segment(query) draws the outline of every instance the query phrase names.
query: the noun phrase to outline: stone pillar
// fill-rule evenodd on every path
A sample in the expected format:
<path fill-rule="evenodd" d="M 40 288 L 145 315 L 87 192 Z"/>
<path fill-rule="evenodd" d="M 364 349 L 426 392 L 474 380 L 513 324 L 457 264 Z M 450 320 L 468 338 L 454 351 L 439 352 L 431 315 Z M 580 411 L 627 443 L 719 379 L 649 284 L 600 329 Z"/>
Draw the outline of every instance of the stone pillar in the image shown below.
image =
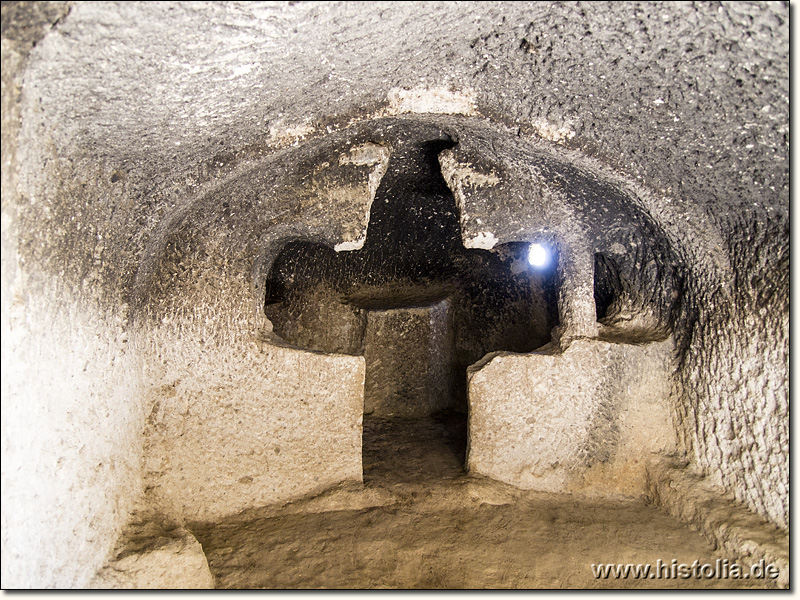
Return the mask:
<path fill-rule="evenodd" d="M 423 417 L 448 407 L 453 403 L 452 393 L 453 343 L 449 312 L 449 302 L 445 300 L 432 306 L 368 311 L 363 355 L 366 362 L 364 413 L 379 416 Z"/>
<path fill-rule="evenodd" d="M 595 338 L 599 331 L 596 315 L 596 308 L 594 296 L 594 255 L 589 244 L 573 244 L 562 247 L 559 258 L 558 269 L 558 304 L 559 326 L 553 336 L 565 348 L 573 338 L 585 337 Z"/>

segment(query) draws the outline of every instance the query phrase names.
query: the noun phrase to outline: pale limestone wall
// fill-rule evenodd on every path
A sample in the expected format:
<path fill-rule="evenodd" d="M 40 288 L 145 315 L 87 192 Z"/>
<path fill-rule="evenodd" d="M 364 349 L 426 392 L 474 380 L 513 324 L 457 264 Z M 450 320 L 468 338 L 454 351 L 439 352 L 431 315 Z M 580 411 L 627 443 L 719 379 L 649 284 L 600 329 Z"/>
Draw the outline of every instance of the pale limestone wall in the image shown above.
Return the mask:
<path fill-rule="evenodd" d="M 95 304 L 76 298 L 74 292 L 53 281 L 34 281 L 21 275 L 14 279 L 3 313 L 2 342 L 3 373 L 2 378 L 2 580 L 4 588 L 82 587 L 104 562 L 142 489 L 140 466 L 142 447 L 140 433 L 142 417 L 140 363 L 130 350 L 123 315 L 113 311 L 100 312 Z"/>
<path fill-rule="evenodd" d="M 127 307 L 116 291 L 96 289 L 105 243 L 80 212 L 84 205 L 69 195 L 70 215 L 85 227 L 86 239 L 65 249 L 60 240 L 68 226 L 63 222 L 54 227 L 58 186 L 31 181 L 31 170 L 41 177 L 44 165 L 55 166 L 54 157 L 36 153 L 34 145 L 19 132 L 25 129 L 21 118 L 23 79 L 30 49 L 67 10 L 66 3 L 30 3 L 31 13 L 21 24 L 22 30 L 12 33 L 3 14 L 2 65 L 2 280 L 0 340 L 2 347 L 2 415 L 0 423 L 2 430 L 2 588 L 66 588 L 83 586 L 104 563 L 142 490 L 141 479 L 141 365 L 129 346 Z M 81 269 L 84 282 L 68 281 L 63 272 Z M 60 269 L 41 268 L 51 254 L 59 257 Z M 95 194 L 102 184 L 88 187 Z"/>
<path fill-rule="evenodd" d="M 645 484 L 645 462 L 651 453 L 667 452 L 675 449 L 674 423 L 668 402 L 669 388 L 668 371 L 672 340 L 644 345 L 623 345 L 588 339 L 577 339 L 562 353 L 535 352 L 530 354 L 498 354 L 469 369 L 469 436 L 468 467 L 471 471 L 527 489 L 547 491 L 576 491 L 633 494 L 643 493 Z"/>
<path fill-rule="evenodd" d="M 380 416 L 420 417 L 448 407 L 452 402 L 453 341 L 449 315 L 449 301 L 442 301 L 432 306 L 371 311 L 367 312 L 367 324 L 364 343 L 364 358 L 366 362 L 365 413 Z"/>
<path fill-rule="evenodd" d="M 147 375 L 151 386 L 146 399 L 152 411 L 146 419 L 144 463 L 147 507 L 182 522 L 219 518 L 249 508 L 294 499 L 346 480 L 362 480 L 361 447 L 364 382 L 364 357 L 309 352 L 289 347 L 280 347 L 254 337 L 234 335 L 228 344 L 217 339 L 215 352 L 208 352 L 209 339 L 216 339 L 201 311 L 179 325 L 174 322 L 149 332 L 145 353 L 152 363 Z"/>

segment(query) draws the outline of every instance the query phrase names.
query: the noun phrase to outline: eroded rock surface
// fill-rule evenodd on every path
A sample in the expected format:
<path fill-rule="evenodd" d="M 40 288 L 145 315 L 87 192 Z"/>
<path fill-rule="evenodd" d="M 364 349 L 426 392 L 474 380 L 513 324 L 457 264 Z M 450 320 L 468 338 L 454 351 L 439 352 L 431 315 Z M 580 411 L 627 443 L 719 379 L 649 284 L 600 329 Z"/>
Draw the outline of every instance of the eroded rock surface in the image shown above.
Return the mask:
<path fill-rule="evenodd" d="M 119 544 L 120 549 L 115 559 L 101 569 L 87 587 L 95 589 L 214 589 L 214 580 L 201 545 L 191 533 L 178 526 L 167 527 L 155 521 L 131 523 L 126 529 Z"/>
<path fill-rule="evenodd" d="M 451 203 L 447 242 L 503 270 L 519 264 L 513 244 L 550 243 L 560 259 L 558 272 L 520 294 L 522 276 L 483 279 L 472 299 L 453 301 L 472 316 L 455 328 L 457 367 L 462 370 L 493 349 L 527 353 L 554 338 L 565 349 L 587 334 L 611 342 L 673 338 L 677 360 L 670 387 L 678 452 L 704 473 L 705 481 L 785 531 L 789 522 L 789 11 L 787 3 L 524 3 L 420 4 L 171 2 L 7 2 L 2 5 L 2 127 L 3 585 L 10 587 L 84 587 L 106 562 L 134 507 L 157 499 L 159 486 L 173 502 L 157 502 L 170 515 L 232 510 L 357 475 L 359 356 L 325 356 L 313 352 L 359 353 L 364 311 L 381 295 L 334 297 L 315 313 L 304 312 L 305 322 L 336 322 L 328 331 L 292 341 L 292 326 L 270 321 L 265 306 L 271 267 L 288 243 L 313 243 L 335 257 L 363 251 L 383 183 L 407 191 L 408 177 L 388 165 L 417 142 L 439 143 L 420 165 L 436 175 L 437 194 Z M 507 296 L 519 302 L 496 302 L 490 291 L 517 278 Z M 328 461 L 335 465 L 330 480 L 316 482 Z M 316 427 L 330 427 L 335 439 L 326 443 Z M 301 421 L 283 430 L 278 417 Z M 281 459 L 275 447 L 298 450 Z"/>
<path fill-rule="evenodd" d="M 649 456 L 675 451 L 676 444 L 672 410 L 668 402 L 672 340 L 641 345 L 620 344 L 588 339 L 576 339 L 562 354 L 553 346 L 533 353 L 516 355 L 501 352 L 470 368 L 469 393 L 469 448 L 467 464 L 470 470 L 526 489 L 556 492 L 578 491 L 605 494 L 639 495 L 645 491 L 645 465 Z"/>

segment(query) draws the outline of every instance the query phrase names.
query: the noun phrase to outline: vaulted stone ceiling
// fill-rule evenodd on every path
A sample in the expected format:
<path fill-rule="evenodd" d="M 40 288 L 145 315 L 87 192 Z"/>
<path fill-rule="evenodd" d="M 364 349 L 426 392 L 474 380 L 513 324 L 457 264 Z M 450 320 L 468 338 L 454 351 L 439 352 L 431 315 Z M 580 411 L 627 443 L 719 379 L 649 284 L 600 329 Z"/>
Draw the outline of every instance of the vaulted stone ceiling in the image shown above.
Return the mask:
<path fill-rule="evenodd" d="M 682 451 L 714 484 L 781 528 L 788 525 L 789 135 L 788 10 L 787 3 L 435 3 L 245 2 L 133 3 L 3 3 L 3 398 L 4 498 L 32 524 L 51 497 L 79 499 L 55 503 L 46 523 L 25 531 L 31 548 L 10 550 L 26 558 L 22 577 L 35 581 L 45 570 L 57 585 L 85 581 L 97 568 L 153 466 L 139 464 L 151 438 L 140 434 L 145 418 L 173 401 L 172 385 L 184 386 L 178 398 L 232 385 L 245 396 L 257 387 L 245 366 L 273 328 L 264 311 L 272 263 L 287 244 L 298 240 L 326 247 L 337 257 L 369 247 L 369 213 L 388 168 L 411 140 L 440 140 L 436 166 L 457 207 L 462 245 L 480 252 L 544 238 L 564 252 L 567 280 L 559 321 L 580 336 L 595 327 L 591 272 L 604 272 L 606 293 L 619 296 L 616 311 L 639 329 L 674 334 L 678 347 L 674 416 Z M 56 566 L 42 562 L 53 536 L 66 541 Z M 41 429 L 16 436 L 17 426 L 38 422 Z M 19 532 L 4 521 L 4 545 Z M 90 532 L 83 515 L 96 515 Z M 569 302 L 588 297 L 591 307 Z M 85 557 L 78 568 L 70 556 Z"/>

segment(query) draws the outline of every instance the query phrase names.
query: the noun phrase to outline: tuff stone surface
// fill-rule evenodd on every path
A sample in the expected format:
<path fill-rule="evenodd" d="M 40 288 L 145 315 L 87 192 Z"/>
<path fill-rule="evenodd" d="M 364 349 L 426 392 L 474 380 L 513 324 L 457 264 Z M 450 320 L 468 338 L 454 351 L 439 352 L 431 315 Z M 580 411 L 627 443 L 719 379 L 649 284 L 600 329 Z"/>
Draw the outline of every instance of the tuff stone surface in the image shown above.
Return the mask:
<path fill-rule="evenodd" d="M 422 417 L 453 406 L 452 392 L 455 362 L 453 333 L 450 321 L 449 301 L 442 301 L 430 307 L 369 311 L 364 341 L 366 372 L 364 413 L 380 416 Z"/>
<path fill-rule="evenodd" d="M 171 382 L 149 388 L 147 400 L 151 408 L 144 430 L 145 503 L 167 517 L 184 522 L 188 520 L 210 520 L 253 507 L 295 499 L 319 491 L 343 481 L 361 481 L 361 439 L 364 396 L 364 359 L 360 357 L 311 353 L 252 341 L 213 355 L 207 354 L 202 331 L 183 330 L 179 336 L 170 331 L 154 332 L 159 360 L 166 366 L 157 380 L 153 372 L 151 380 Z M 194 371 L 207 372 L 202 384 L 188 374 Z"/>
<path fill-rule="evenodd" d="M 788 532 L 776 527 L 749 511 L 738 501 L 719 494 L 717 486 L 707 480 L 696 470 L 671 457 L 661 457 L 647 463 L 647 492 L 652 501 L 672 515 L 690 523 L 720 547 L 734 555 L 745 558 L 750 565 L 762 560 L 779 568 L 779 574 L 776 581 L 780 587 L 788 588 L 790 581 L 790 540 Z"/>
<path fill-rule="evenodd" d="M 198 540 L 189 532 L 182 528 L 151 521 L 149 522 L 132 524 L 127 527 L 119 546 L 115 559 L 101 569 L 91 581 L 88 588 L 95 589 L 214 589 L 214 579 L 209 569 L 208 561 Z"/>
<path fill-rule="evenodd" d="M 471 471 L 526 489 L 554 492 L 574 492 L 637 495 L 645 491 L 645 466 L 648 455 L 675 451 L 673 412 L 668 402 L 671 340 L 644 345 L 618 344 L 584 338 L 573 340 L 562 354 L 552 345 L 526 355 L 500 354 L 488 357 L 469 370 L 469 444 L 467 464 Z"/>
<path fill-rule="evenodd" d="M 387 152 L 422 131 L 454 140 L 449 162 L 440 154 L 445 179 L 459 204 L 462 241 L 483 250 L 542 236 L 569 251 L 577 248 L 620 275 L 609 323 L 657 337 L 672 331 L 680 358 L 673 384 L 680 449 L 718 486 L 779 527 L 788 527 L 788 208 L 788 6 L 784 3 L 481 3 L 455 9 L 448 3 L 423 5 L 328 3 L 5 3 L 2 10 L 2 110 L 3 582 L 10 587 L 84 586 L 105 561 L 130 509 L 145 496 L 141 468 L 146 422 L 160 390 L 179 379 L 200 406 L 229 414 L 216 403 L 220 390 L 246 390 L 230 402 L 255 407 L 262 376 L 250 368 L 260 354 L 244 348 L 255 339 L 269 339 L 267 356 L 280 356 L 288 342 L 272 337 L 263 309 L 269 265 L 288 241 L 304 239 L 347 252 L 359 245 Z"/>

